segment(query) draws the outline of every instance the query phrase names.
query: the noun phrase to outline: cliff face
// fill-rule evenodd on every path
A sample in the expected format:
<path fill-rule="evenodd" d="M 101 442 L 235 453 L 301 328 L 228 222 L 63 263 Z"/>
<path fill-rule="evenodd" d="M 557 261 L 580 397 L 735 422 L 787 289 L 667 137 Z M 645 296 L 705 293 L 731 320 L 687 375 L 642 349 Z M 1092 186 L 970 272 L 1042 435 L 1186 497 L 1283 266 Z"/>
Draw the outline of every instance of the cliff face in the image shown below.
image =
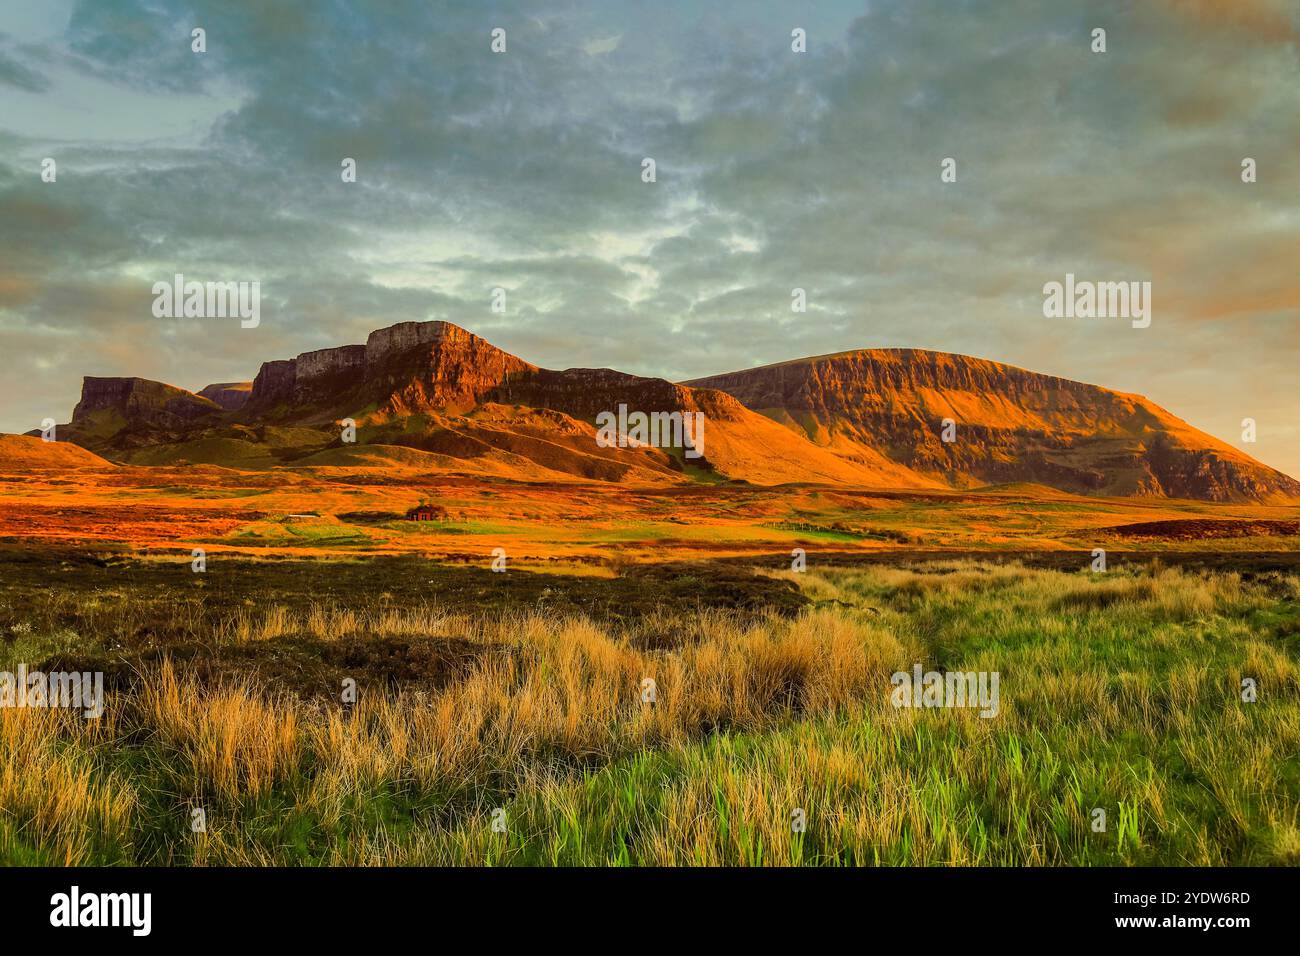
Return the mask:
<path fill-rule="evenodd" d="M 138 378 L 100 377 L 84 377 L 81 399 L 73 411 L 73 424 L 83 423 L 94 417 L 96 413 L 113 412 L 130 421 L 152 421 L 169 425 L 181 425 L 220 410 L 212 401 L 171 385 Z"/>
<path fill-rule="evenodd" d="M 487 345 L 485 341 L 458 326 L 442 321 L 406 322 L 371 332 L 364 347 L 366 364 L 374 365 L 382 362 L 390 356 L 422 345 L 435 344 L 456 348 L 472 347 L 476 344 Z"/>
<path fill-rule="evenodd" d="M 295 360 L 295 369 L 298 380 L 306 382 L 325 376 L 363 368 L 365 364 L 366 350 L 364 346 L 344 346 L 335 348 L 329 348 L 300 354 Z"/>
<path fill-rule="evenodd" d="M 1028 481 L 1071 492 L 1117 495 L 1163 495 L 1217 501 L 1299 499 L 1300 484 L 1178 419 L 1145 398 L 965 356 L 914 350 L 866 350 L 799 360 L 677 384 L 607 369 L 548 370 L 537 367 L 452 324 L 414 321 L 371 332 L 365 344 L 317 350 L 263 364 L 254 382 L 210 385 L 200 394 L 137 378 L 87 378 L 67 434 L 73 441 L 106 454 L 157 445 L 185 445 L 177 456 L 227 454 L 287 463 L 339 444 L 337 419 L 355 417 L 360 444 L 409 445 L 453 459 L 486 461 L 504 474 L 560 472 L 600 480 L 685 480 L 689 466 L 756 483 L 815 482 L 885 488 L 958 487 Z M 604 448 L 596 443 L 595 417 L 623 406 L 642 413 L 704 413 L 703 457 L 686 459 L 683 448 Z M 954 441 L 942 440 L 950 418 Z"/>
<path fill-rule="evenodd" d="M 296 376 L 296 360 L 270 360 L 263 363 L 253 382 L 248 405 L 266 405 L 292 400 Z"/>
<path fill-rule="evenodd" d="M 724 393 L 695 390 L 660 379 L 635 376 L 609 369 L 545 370 L 527 362 L 454 325 L 437 321 L 422 323 L 408 322 L 372 332 L 364 346 L 354 345 L 299 354 L 295 359 L 264 362 L 252 386 L 249 408 L 259 411 L 276 404 L 291 405 L 290 414 L 310 413 L 312 406 L 335 404 L 371 405 L 390 414 L 468 409 L 487 401 L 557 410 L 586 420 L 623 402 L 645 410 L 701 410 L 723 421 L 751 414 L 737 401 Z"/>
<path fill-rule="evenodd" d="M 735 421 L 750 414 L 736 399 L 722 392 L 690 388 L 661 379 L 638 376 L 609 369 L 570 369 L 562 371 L 540 369 L 498 390 L 495 396 L 500 401 L 558 410 L 580 419 L 592 419 L 603 411 L 616 411 L 619 404 L 628 404 L 629 410 L 703 412 L 710 420 Z"/>
<path fill-rule="evenodd" d="M 292 360 L 265 363 L 253 385 L 253 396 L 240 417 L 250 421 L 268 416 L 283 423 L 322 425 L 344 415 L 358 415 L 372 440 L 389 444 L 406 444 L 452 457 L 469 458 L 506 454 L 558 471 L 604 480 L 619 480 L 630 473 L 681 476 L 683 448 L 603 448 L 596 444 L 594 418 L 625 403 L 629 411 L 703 413 L 707 422 L 702 454 L 688 460 L 695 467 L 764 483 L 787 481 L 869 482 L 924 486 L 928 481 L 889 465 L 879 468 L 844 460 L 800 440 L 722 392 L 694 389 L 659 379 L 631 375 L 608 369 L 543 370 L 458 327 L 442 322 L 404 323 L 371 333 L 365 345 L 305 353 Z M 402 424 L 417 414 L 425 417 L 415 428 Z"/>
<path fill-rule="evenodd" d="M 535 370 L 534 366 L 502 351 L 461 328 L 444 322 L 403 323 L 371 333 L 365 345 L 351 345 L 302 353 L 294 359 L 265 362 L 254 381 L 249 407 L 263 410 L 276 405 L 286 405 L 298 410 L 313 405 L 325 410 L 334 405 L 374 405 L 396 412 L 410 412 L 458 405 L 469 406 L 514 375 Z"/>
<path fill-rule="evenodd" d="M 211 417 L 220 414 L 221 408 L 210 400 L 174 386 L 139 378 L 105 377 L 84 377 L 81 400 L 74 409 L 71 423 L 61 432 L 70 440 L 93 450 L 136 447 L 146 444 L 173 441 Z"/>
<path fill-rule="evenodd" d="M 294 359 L 264 362 L 254 381 L 247 404 L 251 406 L 269 406 L 283 403 L 298 404 L 327 401 L 341 389 L 350 388 L 364 372 L 364 346 L 345 346 L 302 353 Z"/>
<path fill-rule="evenodd" d="M 1037 482 L 1068 491 L 1128 495 L 1152 494 L 1213 500 L 1259 500 L 1300 496 L 1300 483 L 1193 428 L 1142 397 L 965 356 L 914 350 L 864 350 L 806 359 L 700 379 L 687 384 L 721 389 L 813 442 L 849 457 L 865 449 L 876 451 L 916 471 L 956 486 L 1022 481 Z M 942 441 L 944 419 L 955 423 L 954 441 Z"/>
<path fill-rule="evenodd" d="M 196 394 L 213 402 L 225 410 L 232 411 L 243 407 L 250 397 L 252 382 L 234 382 L 232 383 L 216 383 L 206 386 Z"/>
<path fill-rule="evenodd" d="M 449 409 L 466 410 L 508 388 L 511 382 L 538 372 L 538 367 L 499 349 L 482 339 L 446 322 L 408 323 L 371 334 L 366 345 L 366 385 L 369 396 L 383 408 L 396 413 Z"/>
<path fill-rule="evenodd" d="M 493 401 L 559 412 L 578 421 L 591 422 L 602 412 L 617 413 L 620 405 L 626 405 L 628 412 L 699 414 L 703 416 L 703 441 L 692 450 L 702 453 L 685 461 L 724 476 L 762 484 L 793 482 L 836 483 L 917 488 L 933 486 L 934 482 L 876 456 L 849 460 L 812 445 L 720 391 L 683 386 L 661 379 L 636 376 L 611 369 L 575 369 L 560 371 L 541 369 L 514 378 L 490 394 Z M 590 446 L 594 436 L 585 439 Z"/>

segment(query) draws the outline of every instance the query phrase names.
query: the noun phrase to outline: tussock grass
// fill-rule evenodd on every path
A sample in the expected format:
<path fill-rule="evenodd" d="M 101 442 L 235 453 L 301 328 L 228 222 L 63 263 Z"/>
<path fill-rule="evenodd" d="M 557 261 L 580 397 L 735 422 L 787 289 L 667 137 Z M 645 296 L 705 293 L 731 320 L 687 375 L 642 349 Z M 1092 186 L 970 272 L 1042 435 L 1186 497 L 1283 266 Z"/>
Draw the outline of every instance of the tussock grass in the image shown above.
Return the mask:
<path fill-rule="evenodd" d="M 220 621 L 209 641 L 272 656 L 302 640 L 345 646 L 359 636 L 410 646 L 434 640 L 480 649 L 470 667 L 438 685 L 416 679 L 384 683 L 358 671 L 356 704 L 229 677 L 203 679 L 185 661 L 160 658 L 112 693 L 100 722 L 52 711 L 0 711 L 0 857 L 7 861 L 69 863 L 681 865 L 893 865 L 1294 864 L 1300 860 L 1300 668 L 1294 636 L 1300 615 L 1294 578 L 1259 587 L 1231 574 L 1158 569 L 1089 574 L 953 562 L 917 568 L 826 570 L 790 576 L 814 602 L 796 616 L 664 608 L 620 622 L 542 611 L 455 613 L 433 601 L 415 606 L 320 604 L 240 610 Z M 889 676 L 916 663 L 927 668 L 1000 672 L 1001 713 L 987 720 L 968 709 L 894 709 Z M 189 599 L 178 604 L 178 633 L 194 630 L 197 611 Z M 207 832 L 189 829 L 194 806 L 206 810 Z M 1244 678 L 1256 681 L 1258 701 L 1241 701 Z M 1106 811 L 1105 833 L 1089 826 L 1096 808 Z M 654 681 L 654 703 L 642 699 L 646 679 Z"/>
<path fill-rule="evenodd" d="M 148 735 L 156 747 L 175 755 L 176 761 L 168 766 L 176 770 L 179 784 L 200 799 L 209 796 L 230 801 L 255 800 L 269 792 L 273 785 L 296 767 L 301 757 L 297 711 L 283 700 L 260 693 L 249 684 L 231 684 L 215 689 L 201 689 L 193 679 L 179 678 L 169 660 L 144 676 L 139 695 L 132 702 L 135 728 Z"/>
<path fill-rule="evenodd" d="M 86 721 L 78 713 L 48 709 L 4 709 L 0 709 L 0 861 L 24 865 L 89 865 L 131 861 L 133 854 L 133 825 L 136 802 L 135 791 L 126 776 L 107 768 L 104 751 L 116 740 L 117 728 L 113 715 L 106 714 L 97 721 Z"/>

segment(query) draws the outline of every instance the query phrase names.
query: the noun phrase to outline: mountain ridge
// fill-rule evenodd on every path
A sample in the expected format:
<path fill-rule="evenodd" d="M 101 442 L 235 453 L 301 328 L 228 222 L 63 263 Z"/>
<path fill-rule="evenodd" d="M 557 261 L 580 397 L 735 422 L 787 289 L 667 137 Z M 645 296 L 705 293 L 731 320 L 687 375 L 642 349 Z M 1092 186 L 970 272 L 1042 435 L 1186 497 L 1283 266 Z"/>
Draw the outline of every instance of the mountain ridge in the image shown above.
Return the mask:
<path fill-rule="evenodd" d="M 689 386 L 720 388 L 815 444 L 851 456 L 859 447 L 887 448 L 891 459 L 957 488 L 1016 481 L 1034 481 L 1074 493 L 1186 497 L 1208 500 L 1267 500 L 1300 496 L 1300 483 L 1196 428 L 1144 397 L 971 356 L 916 349 L 862 349 L 792 360 L 688 381 Z M 943 441 L 943 422 L 951 420 L 950 442 Z"/>
<path fill-rule="evenodd" d="M 429 460 L 449 469 L 620 482 L 742 481 L 766 486 L 794 482 L 924 489 L 1032 482 L 1069 493 L 1265 501 L 1300 498 L 1300 483 L 1198 430 L 1144 397 L 975 357 L 921 349 L 859 349 L 797 359 L 675 383 L 607 368 L 542 369 L 449 322 L 402 322 L 370 333 L 365 343 L 307 351 L 291 359 L 265 360 L 251 383 L 217 383 L 195 393 L 146 379 L 87 377 L 74 415 L 60 435 L 110 459 L 212 463 L 266 467 L 311 467 L 320 462 L 382 462 L 386 456 L 321 454 L 342 447 L 340 424 L 352 420 L 358 446 L 403 446 L 432 454 L 428 460 L 389 455 L 393 461 Z M 703 413 L 707 424 L 704 457 L 686 460 L 682 448 L 602 448 L 595 440 L 594 417 L 621 404 L 648 412 Z M 952 441 L 943 441 L 944 420 L 952 422 Z"/>

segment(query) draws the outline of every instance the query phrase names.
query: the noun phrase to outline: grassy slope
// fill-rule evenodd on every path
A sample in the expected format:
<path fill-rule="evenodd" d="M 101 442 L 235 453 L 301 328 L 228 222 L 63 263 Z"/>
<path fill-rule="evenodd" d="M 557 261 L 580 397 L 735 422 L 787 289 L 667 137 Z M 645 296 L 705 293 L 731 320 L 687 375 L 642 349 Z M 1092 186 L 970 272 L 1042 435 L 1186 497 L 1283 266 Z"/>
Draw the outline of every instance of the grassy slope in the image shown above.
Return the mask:
<path fill-rule="evenodd" d="M 39 437 L 23 435 L 0 434 L 0 471 L 59 471 L 76 468 L 95 468 L 112 469 L 111 463 L 90 451 L 68 442 L 45 442 Z"/>
<path fill-rule="evenodd" d="M 1172 542 L 1114 530 L 1128 524 L 1179 521 L 1241 522 L 1241 537 L 1215 537 L 1214 550 L 1246 553 L 1300 549 L 1300 535 L 1258 533 L 1264 522 L 1300 521 L 1297 507 L 1238 506 L 1157 499 L 1090 499 L 1024 486 L 999 487 L 978 493 L 890 491 L 793 485 L 777 489 L 717 484 L 717 475 L 672 488 L 582 482 L 516 483 L 479 475 L 447 475 L 422 468 L 426 453 L 389 448 L 384 468 L 328 467 L 251 472 L 205 466 L 159 469 L 110 466 L 78 469 L 74 479 L 62 468 L 36 472 L 26 466 L 9 466 L 0 447 L 0 538 L 130 544 L 136 548 L 186 554 L 193 547 L 312 553 L 398 550 L 484 555 L 503 545 L 516 560 L 584 555 L 597 548 L 657 560 L 719 554 L 787 554 L 797 545 L 809 551 L 878 551 L 885 548 L 1027 550 L 1059 548 L 1158 551 Z M 399 516 L 422 500 L 435 500 L 451 513 L 451 524 L 390 527 L 348 518 L 350 514 L 382 511 Z M 287 514 L 313 511 L 351 525 L 350 533 L 311 537 L 285 531 L 278 524 Z M 411 461 L 392 474 L 388 453 Z M 1179 532 L 1172 544 L 1187 548 L 1188 534 Z M 47 443 L 22 438 L 25 449 Z M 54 446 L 96 460 L 72 446 Z M 351 456 L 379 454 L 370 446 Z"/>
<path fill-rule="evenodd" d="M 881 606 L 885 627 L 926 636 L 925 663 L 943 670 L 996 669 L 1003 675 L 1003 715 L 987 721 L 952 711 L 894 712 L 878 707 L 796 722 L 773 733 L 729 735 L 651 755 L 640 754 L 578 780 L 554 783 L 513 801 L 520 830 L 535 835 L 498 854 L 504 860 L 541 863 L 880 864 L 1038 865 L 1299 863 L 1300 839 L 1296 816 L 1300 792 L 1300 689 L 1296 664 L 1300 616 L 1294 578 L 1283 601 L 1243 592 L 1231 577 L 1202 581 L 1169 571 L 1157 579 L 1091 579 L 1045 572 L 983 571 L 938 578 L 884 569 L 866 574 L 838 573 L 814 583 L 825 597 Z M 1269 689 L 1254 704 L 1241 703 L 1237 687 L 1245 674 Z M 792 807 L 804 808 L 810 824 L 802 835 L 786 825 Z M 1087 823 L 1094 807 L 1107 810 L 1107 832 L 1095 833 Z M 494 845 L 480 834 L 468 844 L 485 853 Z"/>

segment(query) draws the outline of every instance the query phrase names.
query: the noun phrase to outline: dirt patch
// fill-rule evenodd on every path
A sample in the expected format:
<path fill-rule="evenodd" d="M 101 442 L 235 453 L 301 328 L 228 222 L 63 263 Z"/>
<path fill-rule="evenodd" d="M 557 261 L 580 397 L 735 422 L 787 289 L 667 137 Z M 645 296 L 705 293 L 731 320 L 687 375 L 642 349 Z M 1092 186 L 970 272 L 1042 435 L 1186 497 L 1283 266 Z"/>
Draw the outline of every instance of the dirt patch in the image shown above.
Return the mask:
<path fill-rule="evenodd" d="M 724 608 L 755 612 L 771 608 L 791 615 L 809 602 L 792 583 L 754 574 L 750 567 L 731 567 L 688 562 L 625 566 L 617 577 L 512 570 L 496 574 L 479 562 L 472 566 L 435 562 L 413 556 L 360 558 L 355 560 L 256 559 L 209 553 L 205 574 L 192 573 L 188 552 L 170 560 L 137 560 L 125 555 L 98 554 L 81 549 L 0 549 L 0 626 L 30 618 L 33 589 L 68 598 L 43 626 L 57 625 L 88 633 L 102 632 L 102 621 L 87 629 L 85 601 L 111 592 L 131 598 L 132 634 L 119 636 L 119 642 L 134 645 L 201 637 L 207 626 L 233 611 L 252 612 L 278 605 L 299 614 L 315 603 L 359 609 L 366 606 L 407 607 L 433 603 L 450 612 L 480 613 L 498 611 L 543 610 L 549 614 L 584 614 L 599 621 L 624 622 L 664 608 Z M 193 602 L 196 633 L 178 634 L 170 627 L 178 599 Z"/>
<path fill-rule="evenodd" d="M 659 607 L 678 609 L 723 608 L 756 614 L 770 609 L 789 617 L 811 603 L 793 582 L 754 574 L 752 569 L 684 562 L 673 562 L 662 564 L 633 565 L 626 568 L 618 580 L 630 598 L 635 595 L 635 604 L 649 610 Z"/>
<path fill-rule="evenodd" d="M 364 525 L 378 525 L 394 521 L 404 520 L 406 516 L 405 512 L 383 511 L 354 511 L 350 512 L 340 512 L 336 516 L 339 520 L 346 523 Z"/>
<path fill-rule="evenodd" d="M 107 690 L 129 690 L 166 659 L 183 675 L 193 676 L 201 685 L 212 687 L 245 680 L 261 690 L 286 693 L 295 697 L 339 704 L 345 679 L 354 679 L 361 694 L 368 688 L 439 690 L 463 680 L 488 658 L 513 652 L 503 645 L 479 644 L 457 637 L 435 636 L 404 639 L 355 635 L 334 642 L 295 637 L 235 645 L 177 644 L 136 653 L 109 656 L 77 655 L 53 655 L 38 666 L 43 671 L 103 671 Z"/>
<path fill-rule="evenodd" d="M 1103 533 L 1129 538 L 1172 540 L 1197 540 L 1253 537 L 1300 536 L 1300 521 L 1256 519 L 1232 520 L 1176 519 L 1121 525 L 1098 529 Z"/>
<path fill-rule="evenodd" d="M 108 688 L 127 689 L 166 658 L 207 685 L 243 677 L 258 686 L 337 703 L 344 678 L 355 678 L 359 686 L 414 687 L 434 690 L 462 680 L 491 655 L 514 653 L 514 649 L 437 634 L 401 633 L 379 637 L 359 632 L 324 641 L 300 629 L 313 607 L 347 609 L 364 621 L 370 615 L 426 607 L 450 614 L 539 613 L 551 618 L 584 616 L 646 651 L 672 651 L 699 637 L 663 621 L 664 613 L 723 608 L 740 626 L 774 612 L 790 617 L 811 602 L 789 581 L 754 574 L 752 569 L 693 563 L 625 567 L 617 577 L 513 571 L 501 574 L 482 567 L 451 566 L 410 557 L 334 561 L 249 559 L 210 554 L 206 573 L 192 573 L 188 559 L 141 561 L 126 555 L 73 550 L 0 549 L 0 650 L 50 670 L 100 671 Z M 272 612 L 284 615 L 291 630 L 267 640 L 232 641 L 232 621 L 258 621 Z"/>

